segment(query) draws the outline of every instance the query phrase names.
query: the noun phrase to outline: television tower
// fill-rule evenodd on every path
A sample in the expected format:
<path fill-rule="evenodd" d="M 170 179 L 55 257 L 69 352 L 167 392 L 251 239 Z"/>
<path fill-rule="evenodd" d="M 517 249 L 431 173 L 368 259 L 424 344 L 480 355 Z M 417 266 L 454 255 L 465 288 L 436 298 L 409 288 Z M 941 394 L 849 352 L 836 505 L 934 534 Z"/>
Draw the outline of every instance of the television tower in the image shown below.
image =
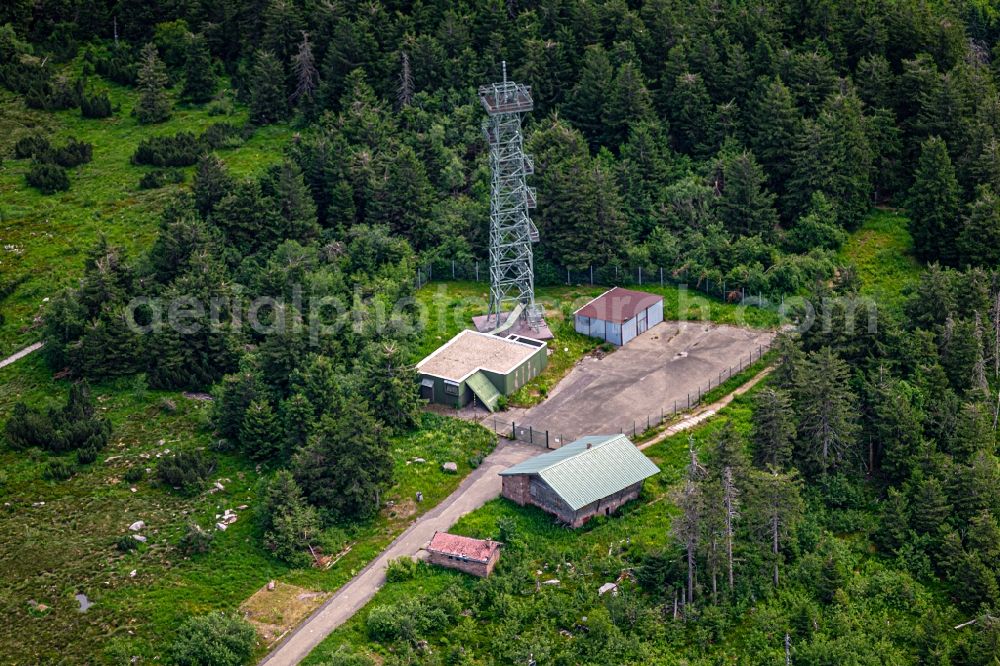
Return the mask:
<path fill-rule="evenodd" d="M 528 213 L 536 204 L 535 190 L 526 184 L 526 176 L 533 173 L 533 160 L 523 152 L 522 115 L 534 108 L 530 87 L 507 80 L 506 62 L 503 62 L 503 81 L 483 86 L 478 90 L 480 100 L 489 117 L 483 124 L 483 130 L 490 148 L 490 164 L 492 173 L 490 243 L 491 292 L 487 324 L 496 329 L 501 323 L 500 316 L 506 310 L 511 313 L 520 304 L 529 327 L 536 329 L 542 324 L 542 314 L 534 300 L 532 243 L 539 241 L 539 233 Z"/>

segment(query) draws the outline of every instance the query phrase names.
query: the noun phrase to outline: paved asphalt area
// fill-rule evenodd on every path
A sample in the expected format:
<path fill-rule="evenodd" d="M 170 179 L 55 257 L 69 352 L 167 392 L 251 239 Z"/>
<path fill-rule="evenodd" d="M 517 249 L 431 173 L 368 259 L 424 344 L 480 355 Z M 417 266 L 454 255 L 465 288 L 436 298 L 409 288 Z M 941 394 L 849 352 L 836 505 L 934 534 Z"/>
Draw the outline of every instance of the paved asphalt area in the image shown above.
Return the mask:
<path fill-rule="evenodd" d="M 385 581 L 385 570 L 389 560 L 402 556 L 414 556 L 429 542 L 435 531 L 446 531 L 461 517 L 500 495 L 501 487 L 500 471 L 544 451 L 539 447 L 501 440 L 500 445 L 461 484 L 453 493 L 436 507 L 419 518 L 362 571 L 342 587 L 309 618 L 274 648 L 260 664 L 268 666 L 288 666 L 299 663 L 330 633 L 361 609 L 375 594 Z"/>
<path fill-rule="evenodd" d="M 721 372 L 726 379 L 731 367 L 736 373 L 741 362 L 746 366 L 752 351 L 755 361 L 760 347 L 768 348 L 776 332 L 698 322 L 663 322 L 601 359 L 591 356 L 586 357 L 571 370 L 542 403 L 529 409 L 509 410 L 503 419 L 541 431 L 548 430 L 551 441 L 565 444 L 583 435 L 631 432 L 635 422 L 637 431 L 645 430 L 647 417 L 656 420 L 662 411 L 669 413 L 676 403 L 678 409 L 686 408 L 689 393 L 693 402 L 697 397 L 699 388 L 705 391 L 710 379 L 713 387 L 717 385 Z"/>

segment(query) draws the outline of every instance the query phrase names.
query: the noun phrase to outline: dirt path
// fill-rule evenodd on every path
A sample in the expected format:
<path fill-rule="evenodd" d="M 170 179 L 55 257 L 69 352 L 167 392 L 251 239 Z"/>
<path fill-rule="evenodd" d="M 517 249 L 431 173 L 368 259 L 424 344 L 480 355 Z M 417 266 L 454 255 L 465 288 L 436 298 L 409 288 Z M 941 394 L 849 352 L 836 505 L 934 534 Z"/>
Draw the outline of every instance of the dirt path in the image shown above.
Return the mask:
<path fill-rule="evenodd" d="M 42 342 L 37 342 L 26 347 L 6 358 L 0 361 L 0 368 L 7 366 L 36 351 L 42 347 L 44 343 Z"/>
<path fill-rule="evenodd" d="M 748 381 L 719 400 L 696 410 L 690 415 L 670 426 L 650 440 L 639 445 L 638 449 L 643 450 L 656 444 L 673 435 L 696 427 L 716 414 L 722 409 L 731 403 L 734 398 L 747 392 L 773 371 L 773 367 L 767 367 Z"/>
<path fill-rule="evenodd" d="M 539 448 L 520 443 L 511 443 L 501 439 L 501 444 L 461 484 L 453 493 L 436 507 L 419 518 L 356 576 L 342 587 L 301 625 L 274 648 L 260 664 L 268 666 L 290 666 L 301 661 L 334 630 L 350 618 L 368 602 L 385 582 L 385 569 L 389 560 L 405 555 L 413 556 L 430 540 L 435 531 L 446 531 L 461 517 L 500 495 L 501 480 L 498 474 L 501 470 L 542 452 Z"/>

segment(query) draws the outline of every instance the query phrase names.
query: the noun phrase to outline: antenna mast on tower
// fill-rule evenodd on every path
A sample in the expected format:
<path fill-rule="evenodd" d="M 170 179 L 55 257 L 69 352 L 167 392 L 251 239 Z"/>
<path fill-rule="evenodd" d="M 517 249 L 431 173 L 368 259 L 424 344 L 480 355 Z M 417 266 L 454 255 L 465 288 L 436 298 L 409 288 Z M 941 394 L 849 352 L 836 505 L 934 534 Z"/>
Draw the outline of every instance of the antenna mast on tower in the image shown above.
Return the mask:
<path fill-rule="evenodd" d="M 500 318 L 505 309 L 511 312 L 521 303 L 530 328 L 538 328 L 542 322 L 542 315 L 534 300 L 532 243 L 539 240 L 538 231 L 527 212 L 536 205 L 535 190 L 526 185 L 526 176 L 533 173 L 533 160 L 523 152 L 522 115 L 534 108 L 530 87 L 507 80 L 506 62 L 503 62 L 503 81 L 479 87 L 479 97 L 489 117 L 483 124 L 483 130 L 490 148 L 490 164 L 492 172 L 490 246 L 491 295 L 487 323 L 494 329 L 502 323 Z"/>

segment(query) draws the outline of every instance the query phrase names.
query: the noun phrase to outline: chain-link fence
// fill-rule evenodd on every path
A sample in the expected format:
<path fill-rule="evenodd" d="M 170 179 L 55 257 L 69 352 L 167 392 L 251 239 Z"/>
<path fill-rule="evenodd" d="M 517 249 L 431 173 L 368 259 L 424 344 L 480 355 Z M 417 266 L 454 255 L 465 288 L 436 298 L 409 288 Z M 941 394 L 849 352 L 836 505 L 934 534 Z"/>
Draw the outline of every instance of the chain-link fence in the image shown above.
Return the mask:
<path fill-rule="evenodd" d="M 550 264 L 541 264 L 536 267 L 535 286 L 584 285 L 637 287 L 650 286 L 682 286 L 729 303 L 772 309 L 783 307 L 784 294 L 769 294 L 726 279 L 718 280 L 691 274 L 686 270 L 676 271 L 659 267 L 642 267 L 626 268 L 618 265 L 592 266 L 582 269 L 561 268 Z M 488 283 L 490 279 L 488 262 L 433 261 L 417 269 L 416 284 L 418 289 L 430 281 L 455 280 L 472 281 Z"/>
<path fill-rule="evenodd" d="M 673 419 L 676 415 L 698 407 L 711 392 L 761 359 L 769 351 L 769 346 L 761 345 L 750 350 L 746 357 L 740 358 L 736 364 L 720 371 L 717 377 L 710 377 L 707 383 L 689 392 L 684 400 L 676 400 L 662 407 L 658 412 L 617 424 L 617 430 L 634 438 Z M 482 422 L 484 426 L 490 427 L 500 436 L 513 440 L 529 443 L 551 449 L 557 449 L 573 440 L 560 433 L 546 429 L 544 424 L 528 423 L 518 423 L 507 418 L 503 414 L 487 416 Z"/>

